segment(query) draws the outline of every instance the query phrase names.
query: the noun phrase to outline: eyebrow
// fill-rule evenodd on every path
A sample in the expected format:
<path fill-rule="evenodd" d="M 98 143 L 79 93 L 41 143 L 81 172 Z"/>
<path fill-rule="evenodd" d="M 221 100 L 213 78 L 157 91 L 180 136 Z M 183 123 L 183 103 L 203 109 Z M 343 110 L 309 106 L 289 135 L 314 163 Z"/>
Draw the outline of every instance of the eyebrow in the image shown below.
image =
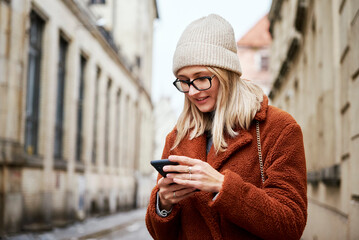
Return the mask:
<path fill-rule="evenodd" d="M 194 77 L 197 77 L 202 74 L 208 72 L 205 70 L 203 71 L 199 71 L 191 75 Z M 188 78 L 188 76 L 184 75 L 178 75 L 177 78 L 182 77 Z"/>

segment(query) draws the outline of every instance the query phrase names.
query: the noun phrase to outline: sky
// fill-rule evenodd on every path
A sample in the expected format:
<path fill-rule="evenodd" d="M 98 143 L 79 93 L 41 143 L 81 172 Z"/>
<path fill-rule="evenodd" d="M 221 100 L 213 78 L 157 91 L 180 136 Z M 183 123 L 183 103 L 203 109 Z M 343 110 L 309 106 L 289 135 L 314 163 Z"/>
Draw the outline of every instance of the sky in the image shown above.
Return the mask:
<path fill-rule="evenodd" d="M 172 60 L 176 45 L 182 33 L 188 24 L 197 19 L 210 14 L 215 13 L 226 19 L 233 27 L 237 41 L 265 15 L 270 11 L 271 0 L 194 0 L 157 0 L 157 4 L 159 15 L 159 19 L 155 21 L 154 26 L 153 64 L 152 87 L 152 98 L 155 104 L 163 97 L 170 98 L 174 110 L 177 115 L 182 111 L 184 95 L 177 90 L 172 84 L 175 78 L 172 72 Z"/>

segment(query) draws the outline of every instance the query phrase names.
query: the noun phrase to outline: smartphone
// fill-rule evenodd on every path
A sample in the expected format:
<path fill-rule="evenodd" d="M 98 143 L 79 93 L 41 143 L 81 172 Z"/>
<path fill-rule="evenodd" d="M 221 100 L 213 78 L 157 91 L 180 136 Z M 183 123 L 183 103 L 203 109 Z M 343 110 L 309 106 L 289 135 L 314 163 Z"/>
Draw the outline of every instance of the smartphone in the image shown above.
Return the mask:
<path fill-rule="evenodd" d="M 159 160 L 153 160 L 150 162 L 153 167 L 164 177 L 166 177 L 167 173 L 176 173 L 174 172 L 165 172 L 163 171 L 163 167 L 166 165 L 178 165 L 178 163 L 177 162 L 173 162 L 167 159 L 163 159 Z"/>

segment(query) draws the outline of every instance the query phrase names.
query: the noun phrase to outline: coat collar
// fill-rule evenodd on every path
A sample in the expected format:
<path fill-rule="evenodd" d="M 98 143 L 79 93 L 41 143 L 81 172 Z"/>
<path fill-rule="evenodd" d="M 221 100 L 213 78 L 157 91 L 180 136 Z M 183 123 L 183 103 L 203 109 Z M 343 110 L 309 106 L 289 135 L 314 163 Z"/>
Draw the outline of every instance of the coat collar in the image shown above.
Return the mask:
<path fill-rule="evenodd" d="M 254 119 L 259 121 L 263 121 L 265 120 L 267 116 L 268 104 L 268 97 L 265 95 L 263 95 L 263 99 L 261 103 L 261 107 L 259 111 L 256 114 L 254 118 Z"/>
<path fill-rule="evenodd" d="M 235 152 L 239 149 L 252 142 L 254 136 L 252 134 L 250 130 L 238 129 L 238 136 L 233 138 L 227 135 L 225 138 L 228 145 L 227 149 L 223 152 L 219 152 L 216 156 L 213 145 L 207 157 L 207 162 L 211 164 L 216 170 L 219 170 L 227 159 Z M 260 121 L 264 121 L 266 119 L 268 107 L 268 97 L 263 94 L 263 100 L 261 103 L 261 107 L 259 111 L 255 114 L 254 120 Z"/>
<path fill-rule="evenodd" d="M 213 167 L 217 170 L 221 168 L 226 160 L 235 152 L 239 149 L 252 142 L 254 136 L 252 134 L 250 130 L 238 129 L 238 136 L 233 138 L 226 134 L 225 139 L 228 145 L 226 151 L 222 152 L 215 153 L 214 147 L 212 146 L 207 156 L 206 151 L 206 135 L 204 134 L 194 139 L 190 140 L 188 138 L 184 138 L 180 144 L 177 149 L 182 149 L 187 152 L 176 153 L 174 154 L 184 155 L 192 158 L 199 159 L 206 161 Z M 264 95 L 260 110 L 255 115 L 254 119 L 258 121 L 263 121 L 266 119 L 268 107 L 268 97 Z"/>
<path fill-rule="evenodd" d="M 214 147 L 212 146 L 206 160 L 211 166 L 217 170 L 219 170 L 222 166 L 225 161 L 235 152 L 239 149 L 252 142 L 253 138 L 251 134 L 247 131 L 245 130 L 242 130 L 238 131 L 238 136 L 237 136 L 233 138 L 229 136 L 226 136 L 225 138 L 228 145 L 227 149 L 223 152 L 218 152 L 216 155 Z"/>

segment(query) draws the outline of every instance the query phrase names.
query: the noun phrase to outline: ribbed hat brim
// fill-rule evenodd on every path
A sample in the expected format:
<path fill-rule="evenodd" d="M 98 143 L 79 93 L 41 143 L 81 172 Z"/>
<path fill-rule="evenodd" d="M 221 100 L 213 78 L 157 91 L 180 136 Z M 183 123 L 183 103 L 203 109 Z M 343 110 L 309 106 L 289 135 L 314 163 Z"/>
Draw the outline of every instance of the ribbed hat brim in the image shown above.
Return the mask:
<path fill-rule="evenodd" d="M 227 49 L 220 46 L 213 45 L 199 42 L 191 42 L 189 43 L 184 43 L 178 46 L 177 47 L 174 56 L 174 62 L 177 63 L 173 65 L 173 71 L 175 74 L 182 68 L 186 66 L 212 66 L 221 68 L 235 72 L 242 76 L 241 67 L 237 53 L 235 53 Z"/>

